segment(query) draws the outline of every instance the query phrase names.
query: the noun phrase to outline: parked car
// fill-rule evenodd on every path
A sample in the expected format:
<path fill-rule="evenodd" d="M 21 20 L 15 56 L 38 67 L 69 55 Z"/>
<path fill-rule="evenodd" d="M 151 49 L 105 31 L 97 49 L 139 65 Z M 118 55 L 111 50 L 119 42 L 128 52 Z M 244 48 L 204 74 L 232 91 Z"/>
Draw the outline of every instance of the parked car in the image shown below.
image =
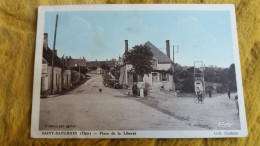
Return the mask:
<path fill-rule="evenodd" d="M 122 89 L 123 88 L 122 84 L 120 84 L 118 80 L 114 79 L 110 79 L 109 84 L 108 86 L 112 88 L 118 89 Z"/>

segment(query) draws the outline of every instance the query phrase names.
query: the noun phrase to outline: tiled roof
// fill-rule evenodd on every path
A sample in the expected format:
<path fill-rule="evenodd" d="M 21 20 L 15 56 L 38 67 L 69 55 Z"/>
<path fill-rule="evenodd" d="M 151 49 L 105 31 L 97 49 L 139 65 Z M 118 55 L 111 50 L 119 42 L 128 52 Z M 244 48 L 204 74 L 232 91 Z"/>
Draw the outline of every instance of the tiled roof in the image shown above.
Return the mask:
<path fill-rule="evenodd" d="M 155 46 L 150 42 L 148 40 L 144 45 L 150 48 L 152 53 L 154 54 L 154 57 L 159 61 L 157 62 L 162 64 L 165 63 L 173 63 L 171 59 L 165 54 L 161 51 Z"/>
<path fill-rule="evenodd" d="M 52 50 L 50 50 L 50 48 L 45 49 L 44 47 L 43 50 L 43 57 L 45 60 L 46 61 L 47 61 L 49 66 L 51 66 L 52 62 Z M 56 55 L 54 55 L 54 66 L 57 67 L 64 68 L 64 66 L 61 61 L 59 57 Z"/>
<path fill-rule="evenodd" d="M 68 58 L 68 66 L 71 67 L 75 67 L 75 64 L 77 64 L 77 65 L 82 67 L 86 67 L 86 63 L 85 59 L 78 59 Z"/>

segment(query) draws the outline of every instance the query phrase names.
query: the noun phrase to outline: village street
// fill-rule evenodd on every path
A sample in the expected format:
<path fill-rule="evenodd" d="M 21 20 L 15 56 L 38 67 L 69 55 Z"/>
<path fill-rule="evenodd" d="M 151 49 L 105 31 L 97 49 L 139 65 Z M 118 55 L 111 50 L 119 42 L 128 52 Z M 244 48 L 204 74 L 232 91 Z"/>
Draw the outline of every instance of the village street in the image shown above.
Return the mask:
<path fill-rule="evenodd" d="M 41 98 L 40 117 L 40 129 L 43 130 L 70 130 L 74 129 L 85 130 L 170 130 L 195 130 L 199 129 L 203 130 L 216 129 L 239 129 L 240 125 L 235 103 L 234 99 L 229 100 L 227 96 L 223 94 L 217 95 L 210 98 L 206 98 L 204 104 L 196 104 L 193 97 L 175 97 L 170 93 L 159 92 L 157 93 L 151 93 L 151 99 L 141 98 L 127 97 L 123 92 L 116 89 L 105 87 L 102 82 L 102 76 L 91 74 L 91 79 L 82 85 L 67 94 L 49 98 Z M 98 91 L 102 88 L 102 92 Z M 69 124 L 70 126 L 66 128 Z"/>
<path fill-rule="evenodd" d="M 77 130 L 77 129 L 82 130 L 164 130 L 173 129 L 177 130 L 200 129 L 204 129 L 197 126 L 189 126 L 187 121 L 182 121 L 161 112 L 138 101 L 129 98 L 115 89 L 112 89 L 104 86 L 102 82 L 102 76 L 91 74 L 91 79 L 82 85 L 65 95 L 62 95 L 50 98 L 41 98 L 40 109 L 40 130 Z M 102 92 L 98 91 L 102 88 Z"/>

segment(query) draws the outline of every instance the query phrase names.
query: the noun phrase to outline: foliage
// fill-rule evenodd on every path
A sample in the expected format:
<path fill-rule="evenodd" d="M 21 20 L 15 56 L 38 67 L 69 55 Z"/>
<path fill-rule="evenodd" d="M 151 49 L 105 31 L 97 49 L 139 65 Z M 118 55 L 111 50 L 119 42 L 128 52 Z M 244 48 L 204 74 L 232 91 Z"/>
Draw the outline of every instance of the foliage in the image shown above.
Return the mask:
<path fill-rule="evenodd" d="M 110 68 L 108 64 L 107 63 L 103 63 L 101 66 L 102 69 L 105 70 L 109 70 Z"/>
<path fill-rule="evenodd" d="M 220 68 L 210 67 L 206 67 L 204 73 L 204 75 L 205 81 L 215 83 L 227 84 L 228 80 L 228 70 L 229 72 L 228 68 Z"/>
<path fill-rule="evenodd" d="M 112 83 L 111 82 L 112 77 L 106 74 L 101 76 L 103 77 L 103 83 L 104 85 L 108 85 Z"/>
<path fill-rule="evenodd" d="M 236 85 L 236 81 L 235 68 L 234 64 L 231 64 L 229 68 L 208 67 L 205 68 L 204 73 L 204 78 L 205 82 L 216 83 L 222 85 L 217 87 L 217 91 L 218 93 L 222 93 L 226 92 L 227 87 L 228 88 L 232 91 L 236 91 L 237 90 Z M 180 90 L 184 92 L 194 92 L 194 82 L 193 77 L 194 67 L 183 67 L 180 65 L 176 63 L 175 65 L 174 63 L 174 79 L 176 90 Z"/>
<path fill-rule="evenodd" d="M 194 86 L 193 75 L 193 71 L 194 67 L 183 67 L 180 65 L 176 63 L 175 65 L 174 63 L 174 70 L 175 68 L 174 75 L 174 79 L 176 90 L 182 90 L 180 91 L 190 93 L 194 92 Z"/>
<path fill-rule="evenodd" d="M 226 92 L 227 87 L 225 85 L 225 84 L 221 86 L 217 86 L 217 90 L 216 88 L 217 92 L 218 93 L 222 93 Z"/>
<path fill-rule="evenodd" d="M 90 67 L 89 68 L 89 69 L 94 70 L 98 69 L 97 68 L 96 66 L 92 66 Z"/>
<path fill-rule="evenodd" d="M 148 75 L 153 70 L 152 65 L 152 60 L 153 56 L 154 56 L 149 47 L 148 47 L 144 45 L 135 45 L 132 50 L 129 51 L 131 52 L 126 52 L 125 54 L 125 58 L 124 63 L 127 63 L 132 64 L 136 74 L 142 76 L 142 77 L 146 74 Z"/>
<path fill-rule="evenodd" d="M 119 80 L 120 74 L 120 66 L 115 66 L 115 67 L 110 69 L 111 73 L 115 78 L 115 79 Z"/>
<path fill-rule="evenodd" d="M 117 60 L 113 58 L 108 61 L 114 61 L 115 62 Z"/>

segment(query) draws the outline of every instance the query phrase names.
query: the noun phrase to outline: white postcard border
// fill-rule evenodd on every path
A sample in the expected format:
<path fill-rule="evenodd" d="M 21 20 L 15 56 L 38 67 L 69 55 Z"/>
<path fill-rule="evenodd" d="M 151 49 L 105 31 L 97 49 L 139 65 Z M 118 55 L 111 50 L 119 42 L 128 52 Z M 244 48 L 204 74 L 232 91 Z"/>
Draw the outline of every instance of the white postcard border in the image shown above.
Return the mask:
<path fill-rule="evenodd" d="M 247 137 L 248 135 L 246 119 L 245 115 L 245 111 L 243 91 L 241 71 L 238 44 L 236 23 L 235 10 L 234 5 L 230 4 L 188 4 L 190 5 L 182 4 L 149 4 L 145 5 L 141 4 L 122 4 L 118 5 L 112 4 L 114 5 L 81 5 L 47 6 L 39 6 L 38 11 L 37 33 L 36 38 L 35 63 L 34 68 L 33 95 L 32 108 L 31 131 L 31 137 L 34 138 L 213 138 L 236 137 Z M 231 25 L 234 57 L 236 69 L 236 74 L 237 86 L 239 99 L 239 107 L 241 130 L 204 130 L 199 131 L 193 130 L 189 131 L 183 130 L 184 131 L 174 130 L 175 131 L 165 130 L 161 131 L 157 130 L 135 130 L 131 131 L 123 130 L 97 131 L 77 131 L 69 130 L 71 131 L 43 130 L 39 130 L 40 102 L 40 89 L 41 79 L 43 38 L 44 28 L 45 13 L 51 11 L 94 11 L 117 11 L 154 10 L 179 10 L 222 11 L 229 11 L 231 18 Z M 132 135 L 122 135 L 123 132 L 136 133 Z M 109 135 L 102 135 L 101 132 L 105 133 L 109 133 Z M 85 134 L 81 135 L 81 132 L 85 132 Z M 88 133 L 91 133 L 91 135 L 84 135 Z M 111 133 L 115 133 L 114 135 Z M 121 133 L 121 135 L 117 134 Z M 43 133 L 48 132 L 45 134 Z M 70 132 L 72 133 L 65 133 Z"/>

